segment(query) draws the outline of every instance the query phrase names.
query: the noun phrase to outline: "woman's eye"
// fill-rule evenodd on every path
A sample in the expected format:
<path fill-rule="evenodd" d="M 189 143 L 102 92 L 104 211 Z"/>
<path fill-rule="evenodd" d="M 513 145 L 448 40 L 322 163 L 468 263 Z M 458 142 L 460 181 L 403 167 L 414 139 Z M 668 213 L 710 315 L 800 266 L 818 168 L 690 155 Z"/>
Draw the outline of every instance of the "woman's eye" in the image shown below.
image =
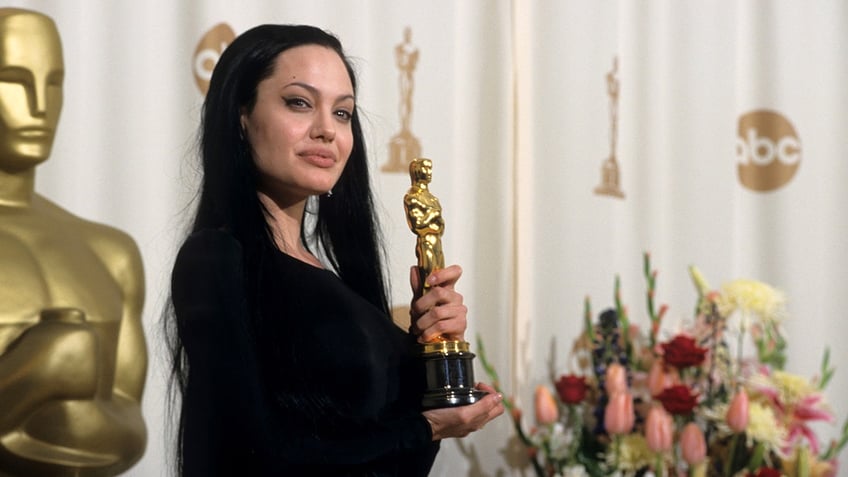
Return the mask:
<path fill-rule="evenodd" d="M 352 113 L 350 111 L 344 110 L 339 110 L 334 114 L 342 120 L 346 121 L 350 121 L 352 117 Z"/>
<path fill-rule="evenodd" d="M 296 98 L 284 98 L 285 104 L 290 107 L 300 109 L 309 108 L 309 103 L 302 98 Z"/>

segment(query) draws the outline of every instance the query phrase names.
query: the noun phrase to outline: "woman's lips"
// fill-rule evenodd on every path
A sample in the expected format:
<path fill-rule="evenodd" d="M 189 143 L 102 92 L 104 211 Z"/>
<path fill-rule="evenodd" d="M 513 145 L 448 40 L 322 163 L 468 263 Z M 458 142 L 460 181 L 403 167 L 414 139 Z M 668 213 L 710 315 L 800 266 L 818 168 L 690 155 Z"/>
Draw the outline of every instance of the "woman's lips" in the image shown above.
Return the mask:
<path fill-rule="evenodd" d="M 299 153 L 298 155 L 306 161 L 318 167 L 325 168 L 332 167 L 336 162 L 334 154 L 327 150 L 317 149 L 315 150 L 306 150 Z"/>

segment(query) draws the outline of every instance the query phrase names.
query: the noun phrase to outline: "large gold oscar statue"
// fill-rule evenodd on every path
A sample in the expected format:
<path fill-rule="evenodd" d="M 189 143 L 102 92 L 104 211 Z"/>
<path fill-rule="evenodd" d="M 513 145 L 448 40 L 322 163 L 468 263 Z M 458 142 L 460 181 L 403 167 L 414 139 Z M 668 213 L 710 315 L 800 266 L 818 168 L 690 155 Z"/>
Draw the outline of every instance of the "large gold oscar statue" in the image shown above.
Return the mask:
<path fill-rule="evenodd" d="M 475 389 L 472 361 L 475 355 L 471 353 L 467 342 L 459 340 L 449 340 L 442 336 L 422 345 L 420 350 L 424 366 L 426 388 L 422 401 L 422 408 L 429 409 L 458 406 L 474 403 L 484 396 L 485 392 Z M 408 226 L 417 237 L 416 246 L 417 265 L 423 294 L 430 289 L 425 279 L 433 272 L 444 267 L 444 258 L 441 239 L 445 225 L 439 200 L 430 192 L 429 187 L 432 177 L 432 163 L 430 159 L 416 158 L 409 165 L 411 186 L 404 198 L 404 203 Z"/>
<path fill-rule="evenodd" d="M 143 270 L 138 247 L 126 233 L 78 218 L 34 191 L 35 167 L 49 157 L 62 104 L 64 64 L 59 34 L 52 20 L 40 13 L 12 8 L 0 8 L 0 476 L 113 476 L 130 468 L 143 454 L 147 440 L 140 404 L 147 368 L 146 345 L 140 320 L 144 296 Z"/>

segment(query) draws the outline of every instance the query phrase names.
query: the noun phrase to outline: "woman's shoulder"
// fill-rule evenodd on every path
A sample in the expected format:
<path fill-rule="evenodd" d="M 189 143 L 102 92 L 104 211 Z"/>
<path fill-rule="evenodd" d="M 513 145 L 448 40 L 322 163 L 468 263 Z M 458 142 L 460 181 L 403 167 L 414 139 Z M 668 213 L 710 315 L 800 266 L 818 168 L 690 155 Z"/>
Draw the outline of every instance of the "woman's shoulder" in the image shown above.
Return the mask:
<path fill-rule="evenodd" d="M 174 266 L 175 278 L 183 272 L 188 272 L 195 276 L 212 273 L 216 274 L 222 271 L 234 271 L 241 268 L 241 244 L 230 232 L 220 229 L 202 229 L 191 233 L 181 245 Z"/>
<path fill-rule="evenodd" d="M 240 243 L 229 231 L 218 228 L 207 228 L 198 230 L 191 233 L 185 240 L 180 248 L 180 252 L 191 251 L 240 251 L 241 247 Z"/>
<path fill-rule="evenodd" d="M 210 307 L 217 310 L 209 313 L 218 313 L 237 305 L 244 299 L 241 294 L 244 270 L 240 244 L 236 238 L 226 231 L 209 229 L 197 231 L 188 236 L 181 246 L 173 267 L 171 278 L 171 293 L 173 302 L 178 315 L 193 316 L 202 311 L 206 313 Z"/>
<path fill-rule="evenodd" d="M 218 260 L 225 257 L 229 258 L 241 255 L 241 243 L 229 232 L 222 229 L 201 229 L 191 233 L 185 240 L 180 247 L 177 260 L 179 262 L 188 258 L 195 260 Z"/>

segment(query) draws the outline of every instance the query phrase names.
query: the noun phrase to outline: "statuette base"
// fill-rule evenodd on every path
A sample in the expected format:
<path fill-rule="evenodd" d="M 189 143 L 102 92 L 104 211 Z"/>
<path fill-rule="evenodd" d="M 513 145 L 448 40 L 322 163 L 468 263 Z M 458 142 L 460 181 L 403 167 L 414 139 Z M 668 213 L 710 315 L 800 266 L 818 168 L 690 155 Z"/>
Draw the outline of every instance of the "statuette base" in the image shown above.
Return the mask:
<path fill-rule="evenodd" d="M 425 410 L 430 409 L 461 406 L 476 403 L 488 393 L 474 388 L 473 359 L 475 355 L 469 351 L 469 343 L 462 341 L 440 341 L 422 345 L 422 358 L 425 369 L 426 383 L 426 390 L 422 399 L 422 406 Z"/>

